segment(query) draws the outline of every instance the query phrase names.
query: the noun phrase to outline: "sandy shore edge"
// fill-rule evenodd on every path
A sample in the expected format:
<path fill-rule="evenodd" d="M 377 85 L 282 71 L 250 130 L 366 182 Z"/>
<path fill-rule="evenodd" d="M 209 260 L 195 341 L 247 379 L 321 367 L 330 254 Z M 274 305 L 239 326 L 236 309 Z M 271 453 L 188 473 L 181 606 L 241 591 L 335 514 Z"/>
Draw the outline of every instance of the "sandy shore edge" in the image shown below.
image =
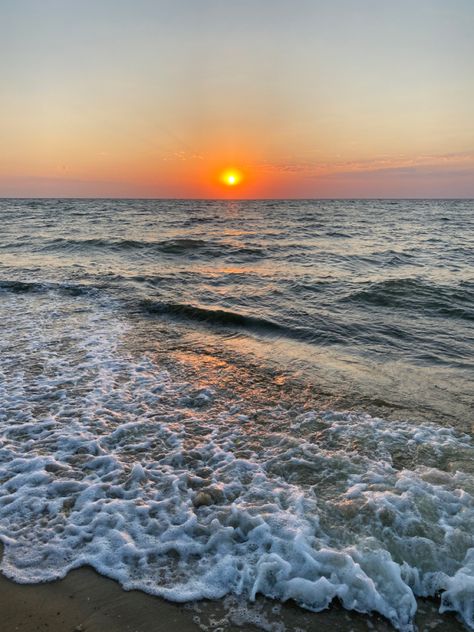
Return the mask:
<path fill-rule="evenodd" d="M 263 629 L 254 625 L 255 619 L 263 621 L 267 629 L 278 631 L 290 631 L 298 629 L 302 632 L 361 632 L 369 630 L 380 632 L 393 632 L 393 628 L 384 620 L 379 617 L 370 617 L 346 611 L 337 605 L 322 613 L 309 613 L 291 604 L 276 604 L 268 600 L 262 599 L 250 606 L 246 615 L 236 621 L 229 617 L 223 602 L 199 602 L 195 604 L 177 604 L 137 591 L 124 591 L 118 583 L 97 574 L 92 568 L 86 567 L 70 572 L 67 577 L 58 581 L 44 584 L 24 585 L 17 584 L 0 575 L 0 629 L 4 632 L 154 632 L 162 631 L 177 632 L 192 632 L 223 629 L 227 632 Z M 420 632 L 436 630 L 446 632 L 465 632 L 466 628 L 451 615 L 440 616 L 437 611 L 437 604 L 429 600 L 420 600 L 417 621 Z"/>

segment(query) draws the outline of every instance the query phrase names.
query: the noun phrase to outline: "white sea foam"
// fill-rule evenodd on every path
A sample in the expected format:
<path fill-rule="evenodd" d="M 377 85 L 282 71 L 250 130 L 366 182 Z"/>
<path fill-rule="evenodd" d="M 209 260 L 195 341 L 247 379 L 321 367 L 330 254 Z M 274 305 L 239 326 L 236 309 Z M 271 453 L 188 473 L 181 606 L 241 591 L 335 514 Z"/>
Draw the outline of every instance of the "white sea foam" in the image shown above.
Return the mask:
<path fill-rule="evenodd" d="M 295 419 L 281 406 L 260 411 L 257 422 L 248 402 L 225 406 L 212 389 L 182 382 L 156 365 L 151 357 L 133 357 L 120 346 L 125 327 L 110 311 L 94 306 L 85 299 L 47 295 L 2 297 L 3 338 L 1 344 L 0 537 L 5 546 L 1 571 L 18 582 L 41 582 L 64 576 L 71 569 L 87 563 L 129 589 L 136 588 L 177 601 L 239 595 L 253 600 L 258 593 L 279 600 L 292 599 L 309 610 L 322 611 L 336 596 L 347 609 L 382 613 L 398 630 L 412 631 L 417 595 L 442 595 L 442 610 L 454 610 L 474 629 L 474 519 L 472 462 L 474 451 L 470 438 L 434 424 L 396 423 L 352 413 L 308 412 Z"/>

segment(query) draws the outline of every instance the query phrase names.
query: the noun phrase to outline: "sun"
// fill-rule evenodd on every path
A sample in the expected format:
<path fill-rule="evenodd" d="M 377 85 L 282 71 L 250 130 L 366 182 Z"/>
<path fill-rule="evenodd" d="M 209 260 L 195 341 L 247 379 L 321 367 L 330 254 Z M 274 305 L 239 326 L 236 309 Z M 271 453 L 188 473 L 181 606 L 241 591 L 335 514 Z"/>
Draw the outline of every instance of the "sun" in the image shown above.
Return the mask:
<path fill-rule="evenodd" d="M 220 177 L 220 181 L 225 185 L 229 187 L 233 187 L 239 184 L 242 180 L 242 174 L 239 170 L 235 169 L 227 169 L 221 173 Z"/>

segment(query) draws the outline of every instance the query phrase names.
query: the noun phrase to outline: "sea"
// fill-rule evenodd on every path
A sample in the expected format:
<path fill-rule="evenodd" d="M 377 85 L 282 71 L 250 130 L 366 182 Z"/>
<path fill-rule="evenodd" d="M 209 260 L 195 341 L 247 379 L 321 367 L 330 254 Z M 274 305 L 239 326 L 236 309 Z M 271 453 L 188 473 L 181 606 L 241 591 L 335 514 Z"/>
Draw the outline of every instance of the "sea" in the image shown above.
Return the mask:
<path fill-rule="evenodd" d="M 242 607 L 264 597 L 277 606 L 285 601 L 315 614 L 337 603 L 345 610 L 381 615 L 396 631 L 412 632 L 419 598 L 433 598 L 442 618 L 453 612 L 466 629 L 474 629 L 474 200 L 192 200 L 4 199 L 0 201 L 0 539 L 4 546 L 0 572 L 18 583 L 44 582 L 64 577 L 70 570 L 87 565 L 124 586 L 178 602 L 232 599 Z M 283 620 L 270 629 L 285 630 Z"/>

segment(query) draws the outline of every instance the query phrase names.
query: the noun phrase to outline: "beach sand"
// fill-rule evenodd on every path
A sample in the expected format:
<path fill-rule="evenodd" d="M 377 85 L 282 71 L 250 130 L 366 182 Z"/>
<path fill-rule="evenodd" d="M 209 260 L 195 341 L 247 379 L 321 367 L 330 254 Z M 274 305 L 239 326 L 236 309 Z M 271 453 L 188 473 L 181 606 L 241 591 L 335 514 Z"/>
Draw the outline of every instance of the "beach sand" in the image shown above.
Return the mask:
<path fill-rule="evenodd" d="M 234 614 L 229 617 L 223 602 L 199 602 L 195 604 L 176 604 L 136 591 L 125 591 L 115 582 L 99 575 L 92 568 L 83 568 L 70 572 L 65 579 L 51 583 L 31 585 L 18 585 L 0 575 L 0 631 L 5 632 L 154 632 L 160 631 L 193 632 L 200 630 L 234 632 L 248 630 L 268 629 L 273 632 L 292 631 L 297 629 L 301 632 L 361 632 L 369 630 L 380 632 L 389 632 L 394 629 L 384 620 L 379 617 L 369 617 L 346 611 L 337 605 L 327 611 L 316 614 L 307 612 L 291 604 L 280 604 L 262 599 L 244 609 L 233 608 Z M 419 601 L 417 620 L 419 631 L 460 632 L 466 629 L 452 616 L 446 615 L 441 618 L 433 601 Z M 257 628 L 254 622 L 261 622 Z"/>

